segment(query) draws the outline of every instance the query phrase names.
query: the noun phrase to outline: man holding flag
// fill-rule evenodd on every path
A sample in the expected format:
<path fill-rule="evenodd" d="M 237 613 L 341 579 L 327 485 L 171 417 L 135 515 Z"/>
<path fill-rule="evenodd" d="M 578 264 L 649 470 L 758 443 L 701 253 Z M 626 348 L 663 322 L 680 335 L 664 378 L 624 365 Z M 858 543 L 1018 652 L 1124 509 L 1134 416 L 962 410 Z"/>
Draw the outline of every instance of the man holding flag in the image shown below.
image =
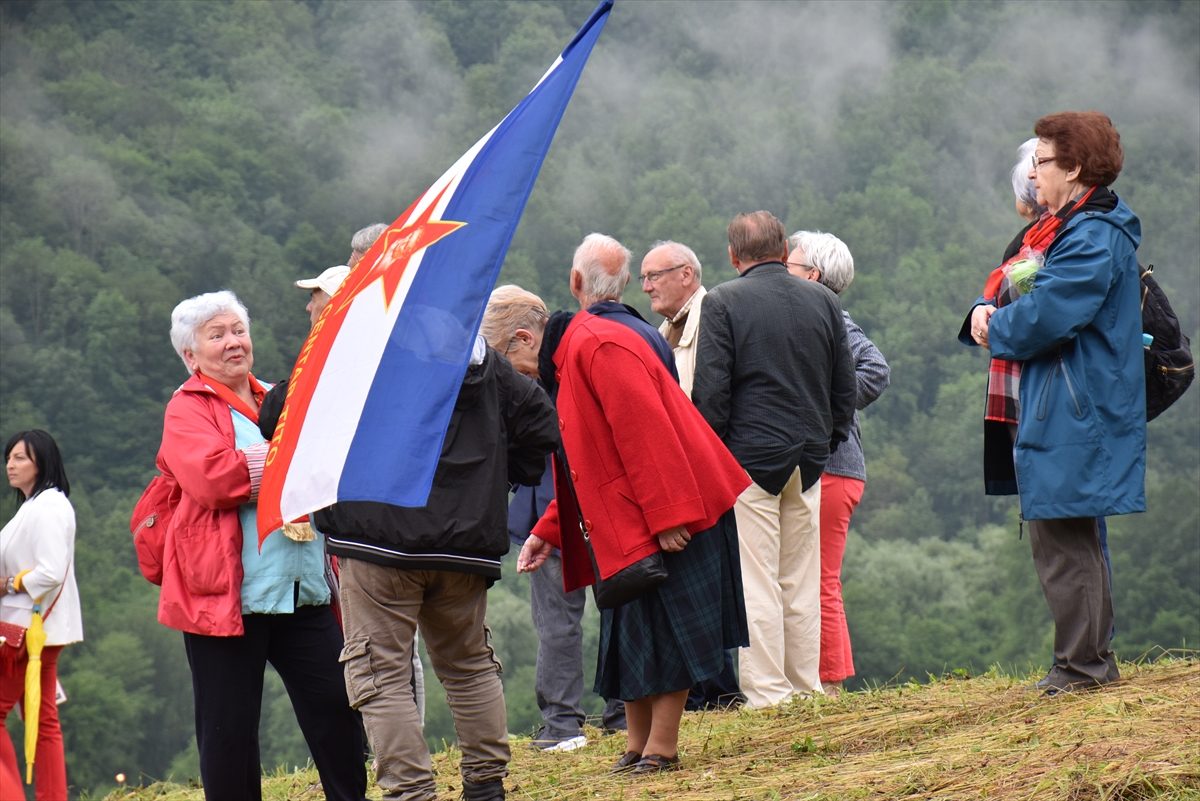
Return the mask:
<path fill-rule="evenodd" d="M 510 482 L 538 484 L 548 455 L 559 443 L 554 407 L 542 389 L 476 336 L 486 303 L 555 131 L 613 2 L 603 0 L 528 96 L 428 189 L 365 252 L 315 322 L 291 375 L 287 397 L 268 451 L 259 501 L 259 544 L 284 522 L 314 512 L 330 553 L 339 556 L 345 637 L 342 660 L 350 703 L 361 712 L 379 763 L 377 777 L 386 799 L 435 799 L 438 792 L 408 685 L 413 637 L 419 628 L 451 706 L 462 751 L 463 795 L 469 801 L 503 800 L 509 752 L 502 688 L 484 624 L 487 586 L 500 578 L 500 557 L 508 551 L 507 492 Z"/>
<path fill-rule="evenodd" d="M 338 557 L 345 641 L 342 655 L 350 704 L 360 711 L 378 761 L 377 779 L 387 799 L 420 799 L 437 797 L 428 754 L 410 684 L 415 634 L 419 627 L 433 666 L 446 689 L 462 751 L 464 797 L 470 801 L 502 799 L 510 752 L 507 740 L 507 721 L 498 663 L 488 642 L 485 620 L 487 587 L 500 577 L 500 557 L 508 550 L 507 497 L 509 482 L 538 484 L 547 455 L 558 447 L 558 426 L 554 407 L 543 390 L 480 340 L 461 389 L 427 506 L 412 509 L 373 501 L 343 501 L 315 514 L 316 527 L 327 535 L 327 550 Z"/>

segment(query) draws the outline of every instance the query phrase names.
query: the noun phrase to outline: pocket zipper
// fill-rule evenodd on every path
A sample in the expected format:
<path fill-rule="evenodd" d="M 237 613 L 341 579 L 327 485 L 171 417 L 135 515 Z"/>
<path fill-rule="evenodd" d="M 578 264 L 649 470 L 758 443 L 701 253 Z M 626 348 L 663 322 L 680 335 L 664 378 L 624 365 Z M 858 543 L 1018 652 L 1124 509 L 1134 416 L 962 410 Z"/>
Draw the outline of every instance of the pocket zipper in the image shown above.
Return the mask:
<path fill-rule="evenodd" d="M 1049 392 L 1052 380 L 1055 374 L 1061 370 L 1078 416 L 1082 416 L 1083 412 L 1060 353 L 1053 367 L 1049 373 L 1039 393 L 1036 409 L 1036 419 L 1044 420 L 1048 408 Z"/>
<path fill-rule="evenodd" d="M 1069 391 L 1075 406 L 1077 415 L 1082 416 L 1083 411 L 1079 403 L 1068 373 L 1063 362 L 1061 354 L 1058 359 L 1058 367 L 1061 369 Z"/>

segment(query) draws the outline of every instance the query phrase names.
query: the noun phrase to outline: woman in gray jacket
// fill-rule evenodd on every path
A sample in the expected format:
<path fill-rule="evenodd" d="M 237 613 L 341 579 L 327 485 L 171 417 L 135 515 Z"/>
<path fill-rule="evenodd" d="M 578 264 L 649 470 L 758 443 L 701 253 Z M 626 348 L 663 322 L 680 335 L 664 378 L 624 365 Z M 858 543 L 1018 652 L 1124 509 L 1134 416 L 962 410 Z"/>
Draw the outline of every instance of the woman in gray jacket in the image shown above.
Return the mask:
<path fill-rule="evenodd" d="M 848 440 L 840 445 L 827 461 L 821 480 L 820 525 L 821 587 L 821 623 L 819 679 L 827 694 L 837 695 L 846 677 L 854 675 L 851 645 L 844 609 L 840 576 L 850 518 L 864 491 L 866 476 L 859 421 L 856 412 Z M 846 245 L 829 233 L 801 231 L 788 238 L 791 249 L 787 266 L 792 275 L 819 282 L 839 295 L 854 278 L 853 259 Z M 857 409 L 863 409 L 881 395 L 890 382 L 890 370 L 881 353 L 843 310 L 849 345 L 855 364 L 857 391 Z"/>

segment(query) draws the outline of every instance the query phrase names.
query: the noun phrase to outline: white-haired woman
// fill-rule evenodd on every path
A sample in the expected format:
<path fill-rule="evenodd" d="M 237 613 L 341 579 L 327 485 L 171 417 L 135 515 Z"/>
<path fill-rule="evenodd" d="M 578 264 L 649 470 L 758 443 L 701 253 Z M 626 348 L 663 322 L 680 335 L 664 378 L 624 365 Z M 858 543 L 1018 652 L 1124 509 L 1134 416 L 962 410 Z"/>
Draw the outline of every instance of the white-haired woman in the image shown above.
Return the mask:
<path fill-rule="evenodd" d="M 1018 159 L 1011 171 L 1011 179 L 1015 200 L 1015 207 L 1019 216 L 1031 223 L 1036 221 L 1047 212 L 1047 207 L 1038 202 L 1035 181 L 1029 177 L 1029 165 L 1034 157 L 1038 139 L 1034 137 L 1027 140 L 1018 149 Z"/>
<path fill-rule="evenodd" d="M 157 466 L 179 489 L 164 548 L 159 621 L 182 632 L 192 675 L 201 776 L 207 799 L 259 799 L 261 770 L 257 737 L 265 664 L 270 661 L 284 681 L 328 798 L 363 800 L 366 784 L 360 728 L 347 700 L 339 658 L 343 637 L 329 606 L 321 540 L 293 541 L 277 530 L 259 547 L 256 526 L 256 503 L 267 446 L 257 427 L 258 410 L 267 389 L 252 375 L 253 352 L 247 311 L 233 293 L 223 290 L 183 300 L 172 312 L 171 341 L 191 375 L 168 402 Z"/>
<path fill-rule="evenodd" d="M 860 425 L 856 411 L 849 438 L 828 459 L 821 480 L 820 525 L 821 586 L 821 625 L 819 678 L 827 694 L 837 695 L 845 679 L 854 675 L 852 651 L 842 596 L 841 570 L 850 519 L 864 492 L 866 476 Z M 853 258 L 848 248 L 840 239 L 829 233 L 801 231 L 788 238 L 792 250 L 788 258 L 788 270 L 799 277 L 817 281 L 840 295 L 854 278 Z M 857 392 L 857 409 L 861 410 L 878 398 L 890 383 L 890 369 L 879 350 L 843 309 L 850 349 L 855 361 Z"/>

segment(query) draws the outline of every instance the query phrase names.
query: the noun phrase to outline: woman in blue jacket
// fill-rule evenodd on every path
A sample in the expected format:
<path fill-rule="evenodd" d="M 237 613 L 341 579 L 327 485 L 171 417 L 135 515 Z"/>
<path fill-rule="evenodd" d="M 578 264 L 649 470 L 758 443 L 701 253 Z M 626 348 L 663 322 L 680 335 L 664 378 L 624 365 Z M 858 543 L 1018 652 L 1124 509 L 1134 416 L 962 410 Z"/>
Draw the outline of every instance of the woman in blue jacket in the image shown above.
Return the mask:
<path fill-rule="evenodd" d="M 1120 677 L 1110 645 L 1113 617 L 1110 584 L 1097 530 L 1097 517 L 1144 511 L 1146 420 L 1139 281 L 1136 253 L 1141 234 L 1138 218 L 1106 187 L 1117 178 L 1124 160 L 1119 135 L 1107 116 L 1098 112 L 1066 112 L 1043 117 L 1034 128 L 1039 140 L 1030 164 L 1039 203 L 1049 210 L 1024 233 L 1007 266 L 1016 270 L 1023 259 L 1039 265 L 1030 284 L 1011 280 L 1003 265 L 973 308 L 959 339 L 990 348 L 993 358 L 1019 363 L 1011 470 L 995 458 L 996 442 L 986 443 L 985 478 L 989 494 L 1019 493 L 1022 515 L 1029 523 L 1035 565 L 1055 623 L 1055 665 L 1037 686 L 1050 694 L 1104 685 Z M 986 436 L 995 441 L 996 426 L 990 426 Z"/>

